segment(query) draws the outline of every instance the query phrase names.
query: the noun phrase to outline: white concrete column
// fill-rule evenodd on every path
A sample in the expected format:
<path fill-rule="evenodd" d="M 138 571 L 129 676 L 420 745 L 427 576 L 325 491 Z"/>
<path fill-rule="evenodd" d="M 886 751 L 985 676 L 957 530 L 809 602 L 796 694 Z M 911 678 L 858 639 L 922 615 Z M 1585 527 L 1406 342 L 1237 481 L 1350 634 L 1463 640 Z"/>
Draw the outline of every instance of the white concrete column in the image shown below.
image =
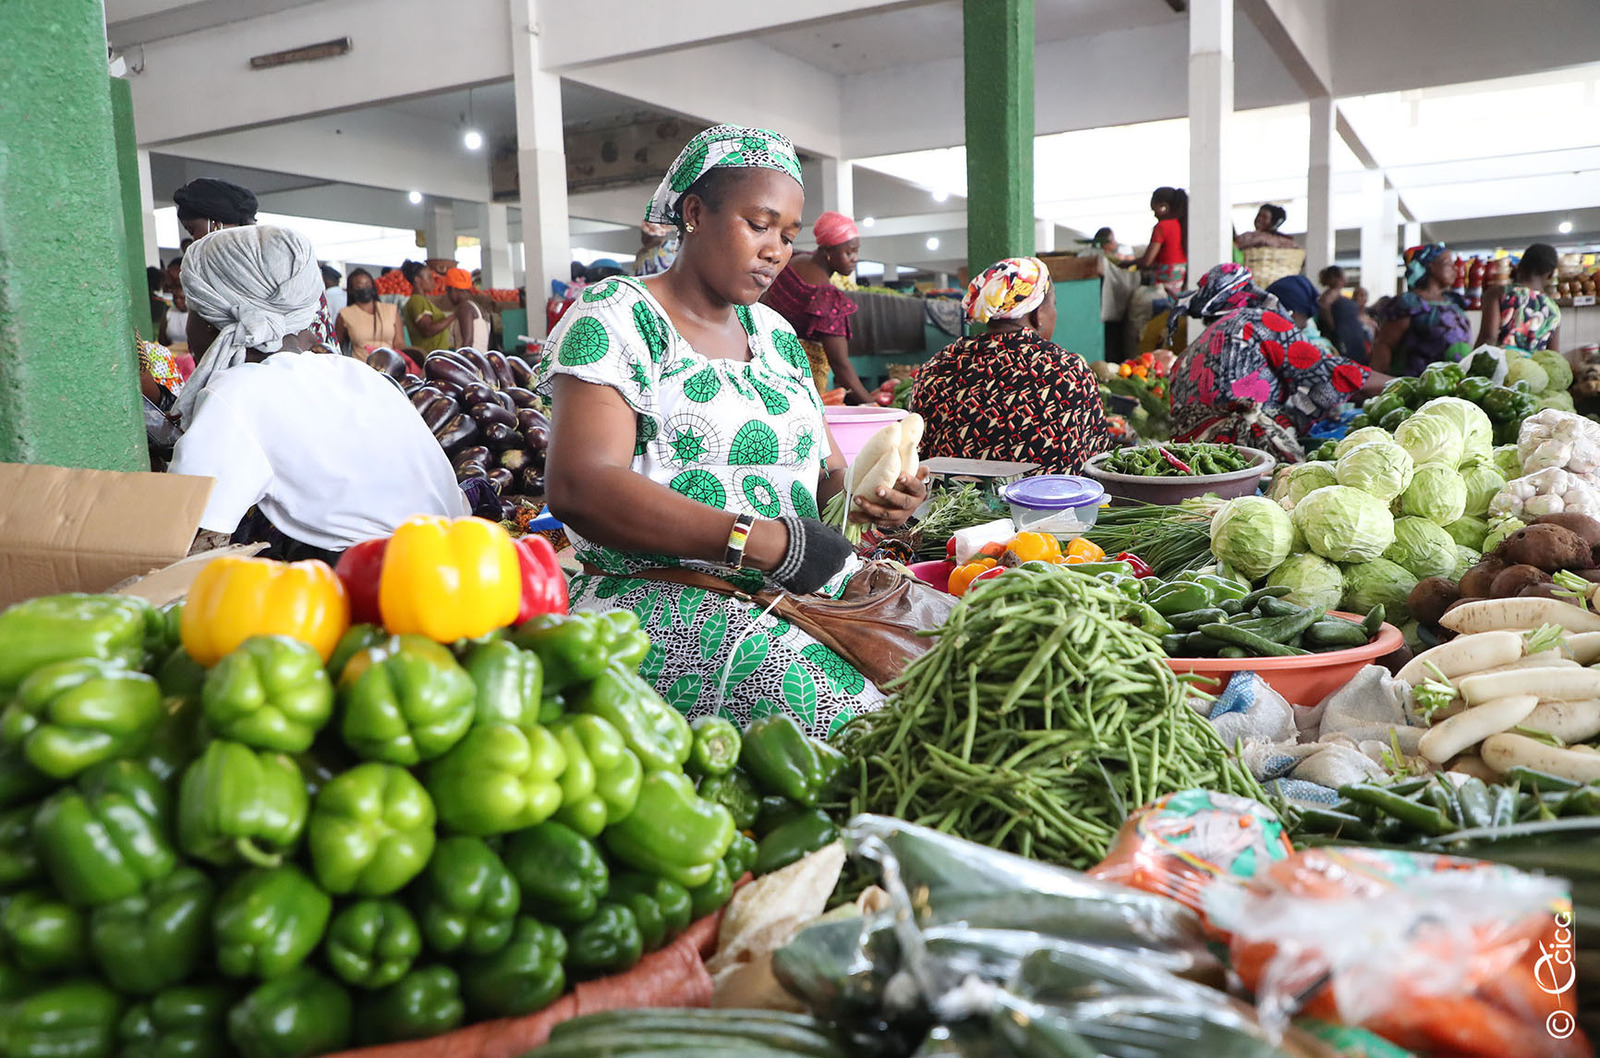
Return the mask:
<path fill-rule="evenodd" d="M 137 168 L 140 187 L 143 236 L 143 248 L 147 266 L 161 267 L 160 253 L 154 214 L 153 183 L 151 174 L 150 151 L 141 149 L 137 153 Z"/>
<path fill-rule="evenodd" d="M 1403 224 L 1401 250 L 1423 243 L 1421 222 L 1410 221 Z"/>
<path fill-rule="evenodd" d="M 1230 149 L 1229 130 L 1234 107 L 1233 0 L 1191 0 L 1189 15 L 1189 73 L 1190 175 L 1188 218 L 1188 285 L 1192 287 L 1208 269 L 1232 259 L 1231 194 L 1228 172 Z"/>
<path fill-rule="evenodd" d="M 457 243 L 453 202 L 429 199 L 425 205 L 424 222 L 424 239 L 429 259 L 444 259 L 455 260 Z"/>
<path fill-rule="evenodd" d="M 485 203 L 485 221 L 483 230 L 481 263 L 484 288 L 510 288 L 513 284 L 513 273 L 508 232 L 508 208 L 504 203 Z"/>
<path fill-rule="evenodd" d="M 1336 134 L 1336 108 L 1332 96 L 1318 96 L 1309 101 L 1310 130 L 1307 192 L 1308 204 L 1308 225 L 1305 239 L 1306 251 L 1306 274 L 1314 278 L 1320 270 L 1333 262 L 1335 254 L 1335 231 L 1331 212 L 1333 147 Z"/>
<path fill-rule="evenodd" d="M 1397 241 L 1399 219 L 1397 191 L 1386 187 L 1383 171 L 1374 169 L 1364 172 L 1362 194 L 1364 220 L 1361 231 L 1361 281 L 1372 301 L 1397 293 L 1398 253 Z"/>
<path fill-rule="evenodd" d="M 1053 221 L 1042 219 L 1036 219 L 1035 248 L 1035 254 L 1053 253 L 1056 249 L 1056 227 Z"/>
<path fill-rule="evenodd" d="M 571 248 L 568 216 L 567 185 L 559 76 L 542 70 L 536 0 L 508 0 L 513 49 L 514 92 L 516 101 L 522 229 L 525 252 L 530 336 L 545 335 L 545 312 L 535 310 L 550 296 L 552 280 L 568 281 L 570 274 Z"/>
<path fill-rule="evenodd" d="M 847 159 L 823 158 L 821 162 L 822 176 L 822 211 L 835 211 L 854 219 L 853 172 L 853 163 Z"/>
<path fill-rule="evenodd" d="M 887 285 L 898 281 L 898 264 L 891 262 L 885 262 L 882 282 Z"/>

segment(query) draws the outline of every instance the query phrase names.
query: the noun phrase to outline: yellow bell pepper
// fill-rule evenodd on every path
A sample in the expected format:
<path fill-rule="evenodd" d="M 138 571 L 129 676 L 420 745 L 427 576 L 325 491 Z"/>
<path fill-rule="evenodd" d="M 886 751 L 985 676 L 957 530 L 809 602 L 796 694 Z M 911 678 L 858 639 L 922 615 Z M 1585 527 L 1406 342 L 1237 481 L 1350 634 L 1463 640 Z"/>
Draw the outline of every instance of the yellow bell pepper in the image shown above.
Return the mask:
<path fill-rule="evenodd" d="M 959 567 L 951 573 L 948 587 L 949 593 L 957 597 L 963 596 L 977 577 L 998 565 L 995 559 L 984 556 Z"/>
<path fill-rule="evenodd" d="M 402 524 L 394 533 L 385 552 L 379 588 L 379 605 L 385 627 L 393 634 L 418 634 L 442 643 L 481 636 L 514 622 L 521 603 L 521 573 L 516 549 L 510 536 L 499 524 L 472 517 L 452 520 L 436 516 L 417 516 Z"/>
<path fill-rule="evenodd" d="M 244 640 L 257 635 L 284 635 L 309 644 L 326 661 L 349 624 L 349 602 L 343 585 L 331 568 L 319 560 L 285 563 L 267 559 L 231 556 L 215 559 L 200 571 L 189 591 L 180 622 L 180 638 L 185 651 L 198 663 L 208 668 L 238 647 Z"/>
<path fill-rule="evenodd" d="M 1065 556 L 1067 563 L 1071 564 L 1100 562 L 1107 556 L 1103 549 L 1086 538 L 1080 537 L 1070 541 L 1065 550 Z"/>
<path fill-rule="evenodd" d="M 1061 547 L 1058 539 L 1051 534 L 1034 532 L 1024 532 L 1017 535 L 1008 546 L 1020 562 L 1039 561 L 1051 561 L 1061 558 Z"/>

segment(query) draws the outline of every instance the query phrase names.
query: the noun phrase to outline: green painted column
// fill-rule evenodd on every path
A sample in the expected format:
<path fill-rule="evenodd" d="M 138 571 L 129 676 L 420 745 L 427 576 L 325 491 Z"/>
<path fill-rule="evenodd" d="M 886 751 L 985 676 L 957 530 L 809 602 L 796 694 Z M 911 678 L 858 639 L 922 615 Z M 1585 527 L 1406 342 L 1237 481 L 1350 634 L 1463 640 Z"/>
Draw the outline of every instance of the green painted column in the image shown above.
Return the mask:
<path fill-rule="evenodd" d="M 968 179 L 968 269 L 975 275 L 998 259 L 1033 254 L 1035 243 L 1033 156 L 1034 118 L 1034 0 L 964 0 L 965 123 Z"/>
<path fill-rule="evenodd" d="M 102 0 L 8 0 L 3 6 L 4 31 L 0 33 L 0 314 L 0 460 L 119 470 L 148 469 L 140 401 L 111 104 Z"/>
<path fill-rule="evenodd" d="M 130 309 L 134 328 L 146 339 L 155 340 L 148 290 L 144 245 L 143 208 L 139 177 L 138 152 L 133 113 L 131 86 L 124 78 L 110 77 L 110 87 L 120 189 L 123 252 L 130 288 Z"/>

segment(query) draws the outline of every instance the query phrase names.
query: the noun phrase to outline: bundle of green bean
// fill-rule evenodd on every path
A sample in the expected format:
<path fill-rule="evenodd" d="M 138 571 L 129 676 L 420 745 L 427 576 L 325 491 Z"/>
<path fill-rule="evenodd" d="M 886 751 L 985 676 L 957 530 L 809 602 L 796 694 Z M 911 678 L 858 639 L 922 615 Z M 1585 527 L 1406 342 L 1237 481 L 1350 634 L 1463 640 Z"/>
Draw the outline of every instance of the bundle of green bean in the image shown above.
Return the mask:
<path fill-rule="evenodd" d="M 1085 536 L 1111 556 L 1125 552 L 1135 553 L 1149 565 L 1156 576 L 1166 579 L 1188 570 L 1197 569 L 1214 561 L 1210 551 L 1210 522 L 1221 501 L 1214 496 L 1188 498 L 1176 505 L 1140 504 L 1102 508 L 1097 523 Z"/>
<path fill-rule="evenodd" d="M 1136 476 L 1200 476 L 1222 474 L 1244 470 L 1256 464 L 1257 458 L 1230 444 L 1214 444 L 1200 442 L 1144 445 L 1115 450 L 1101 462 L 1101 469 L 1115 473 Z"/>
<path fill-rule="evenodd" d="M 1066 566 L 1013 571 L 958 602 L 934 646 L 896 681 L 889 705 L 848 725 L 840 744 L 852 761 L 853 810 L 892 815 L 993 847 L 1077 868 L 1100 861 L 1127 814 L 1160 794 L 1200 787 L 1261 798 L 1261 787 L 1231 756 L 1210 724 L 1185 704 L 1184 686 L 1164 662 L 1155 637 L 1122 619 L 1131 602 L 1116 589 Z"/>

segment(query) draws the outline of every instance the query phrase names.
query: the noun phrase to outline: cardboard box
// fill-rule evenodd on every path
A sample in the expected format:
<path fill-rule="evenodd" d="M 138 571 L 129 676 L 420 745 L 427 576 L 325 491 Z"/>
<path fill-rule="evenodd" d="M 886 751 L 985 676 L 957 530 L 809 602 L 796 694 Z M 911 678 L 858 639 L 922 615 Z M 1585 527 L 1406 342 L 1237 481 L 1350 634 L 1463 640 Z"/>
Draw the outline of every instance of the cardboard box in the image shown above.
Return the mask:
<path fill-rule="evenodd" d="M 39 595 L 73 591 L 100 592 L 183 559 L 189 550 L 214 482 L 211 478 L 152 473 L 127 473 L 20 464 L 0 464 L 0 608 Z"/>

